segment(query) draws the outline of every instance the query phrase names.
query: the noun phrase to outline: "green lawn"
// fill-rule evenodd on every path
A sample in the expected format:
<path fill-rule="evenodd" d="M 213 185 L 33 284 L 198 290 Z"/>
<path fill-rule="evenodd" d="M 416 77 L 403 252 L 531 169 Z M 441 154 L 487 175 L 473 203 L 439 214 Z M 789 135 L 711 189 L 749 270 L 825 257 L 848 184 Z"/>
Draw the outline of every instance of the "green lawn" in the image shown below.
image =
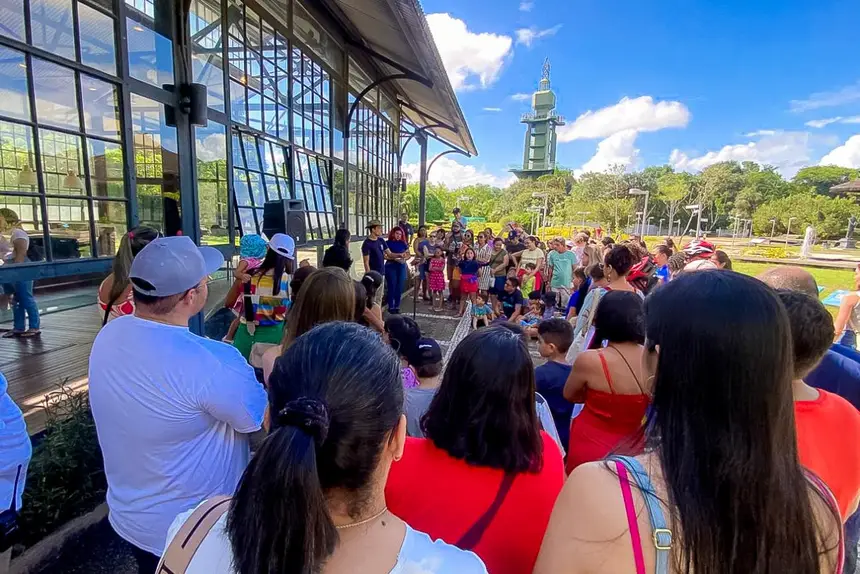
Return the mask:
<path fill-rule="evenodd" d="M 851 269 L 830 269 L 810 267 L 805 267 L 815 278 L 819 288 L 825 288 L 820 294 L 820 298 L 824 299 L 832 292 L 839 289 L 850 290 L 854 289 L 854 271 Z M 752 276 L 756 276 L 766 270 L 778 266 L 773 264 L 733 261 L 733 269 L 738 272 Z M 827 306 L 828 311 L 835 316 L 838 311 L 838 307 Z"/>

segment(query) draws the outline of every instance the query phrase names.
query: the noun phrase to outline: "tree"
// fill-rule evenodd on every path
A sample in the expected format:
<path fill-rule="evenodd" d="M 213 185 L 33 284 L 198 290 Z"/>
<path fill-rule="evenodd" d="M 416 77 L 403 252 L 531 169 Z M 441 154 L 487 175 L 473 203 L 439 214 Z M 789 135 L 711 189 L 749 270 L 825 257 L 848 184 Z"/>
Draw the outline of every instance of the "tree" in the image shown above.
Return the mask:
<path fill-rule="evenodd" d="M 675 218 L 678 208 L 689 196 L 692 190 L 695 177 L 690 174 L 684 173 L 675 173 L 669 172 L 663 174 L 658 178 L 656 186 L 657 192 L 655 197 L 666 205 L 667 211 L 667 216 L 670 228 Z"/>
<path fill-rule="evenodd" d="M 829 197 L 810 192 L 800 194 L 795 194 L 766 203 L 757 209 L 753 217 L 753 228 L 758 233 L 770 235 L 773 225 L 770 220 L 776 220 L 776 231 L 780 233 L 785 232 L 789 219 L 792 218 L 792 228 L 800 232 L 810 225 L 814 227 L 818 236 L 823 239 L 836 239 L 844 237 L 848 220 L 852 215 L 860 219 L 860 206 L 850 199 Z"/>
<path fill-rule="evenodd" d="M 812 190 L 819 194 L 827 194 L 830 188 L 834 186 L 860 177 L 860 170 L 853 169 L 830 165 L 828 166 L 813 166 L 804 168 L 798 171 L 792 181 L 795 183 L 804 187 L 808 190 Z"/>

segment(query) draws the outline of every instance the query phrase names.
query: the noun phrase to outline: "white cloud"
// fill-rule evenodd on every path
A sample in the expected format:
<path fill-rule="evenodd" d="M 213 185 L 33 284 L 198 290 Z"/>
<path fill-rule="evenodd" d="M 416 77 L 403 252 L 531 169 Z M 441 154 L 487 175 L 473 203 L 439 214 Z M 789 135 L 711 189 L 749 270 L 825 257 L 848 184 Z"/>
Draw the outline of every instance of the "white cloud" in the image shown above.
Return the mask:
<path fill-rule="evenodd" d="M 197 159 L 204 162 L 209 162 L 221 159 L 226 159 L 226 136 L 222 133 L 214 133 L 205 137 L 196 148 L 197 154 Z"/>
<path fill-rule="evenodd" d="M 455 18 L 446 13 L 428 14 L 427 20 L 452 85 L 453 89 L 463 91 L 491 86 L 497 80 L 508 57 L 511 53 L 513 41 L 511 37 L 489 33 L 475 33 L 470 31 L 464 21 Z"/>
<path fill-rule="evenodd" d="M 803 112 L 823 108 L 840 106 L 860 101 L 860 80 L 856 83 L 834 91 L 812 93 L 807 99 L 790 101 L 790 108 L 792 112 Z"/>
<path fill-rule="evenodd" d="M 515 101 L 530 101 L 532 98 L 532 94 L 524 93 L 516 93 L 511 96 L 511 99 Z"/>
<path fill-rule="evenodd" d="M 837 117 L 806 121 L 804 125 L 814 128 L 822 128 L 828 125 L 839 122 L 844 119 L 840 116 Z"/>
<path fill-rule="evenodd" d="M 516 176 L 509 173 L 501 175 L 496 175 L 472 165 L 462 164 L 448 157 L 441 157 L 434 165 L 429 174 L 429 181 L 433 183 L 442 183 L 450 189 L 455 189 L 474 184 L 486 184 L 498 187 L 506 187 L 516 180 Z M 418 163 L 403 165 L 403 171 L 412 174 L 412 181 L 418 181 L 420 168 Z"/>
<path fill-rule="evenodd" d="M 860 168 L 860 135 L 854 135 L 847 140 L 844 144 L 832 150 L 820 160 L 819 165 L 834 165 L 851 168 Z"/>
<path fill-rule="evenodd" d="M 530 47 L 534 41 L 546 37 L 554 36 L 561 28 L 563 26 L 560 24 L 550 28 L 541 30 L 533 27 L 531 28 L 525 28 L 516 30 L 517 44 L 521 44 Z"/>
<path fill-rule="evenodd" d="M 525 0 L 520 2 L 519 6 L 519 10 L 523 12 L 530 12 L 534 6 L 534 2 L 532 1 Z"/>
<path fill-rule="evenodd" d="M 841 123 L 848 124 L 860 124 L 860 115 L 856 116 L 855 116 L 844 118 Z"/>
<path fill-rule="evenodd" d="M 747 133 L 744 137 L 751 138 L 763 136 L 770 136 L 775 134 L 777 132 L 774 130 L 759 130 Z"/>
<path fill-rule="evenodd" d="M 632 130 L 636 132 L 647 132 L 676 127 L 686 127 L 692 115 L 685 105 L 676 101 L 665 101 L 655 102 L 651 96 L 642 96 L 634 99 L 623 97 L 617 104 L 594 111 L 590 110 L 582 114 L 571 124 L 561 127 L 557 133 L 559 142 L 569 142 L 574 140 L 604 138 L 625 130 Z"/>
<path fill-rule="evenodd" d="M 496 107 L 484 107 L 483 110 L 489 112 L 501 112 L 502 110 L 502 108 Z"/>
<path fill-rule="evenodd" d="M 769 135 L 764 135 L 756 141 L 741 144 L 727 145 L 716 151 L 711 151 L 700 156 L 692 157 L 678 149 L 672 151 L 668 163 L 680 171 L 700 171 L 713 164 L 725 161 L 751 161 L 764 165 L 772 165 L 786 177 L 793 176 L 796 171 L 810 162 L 810 134 L 806 132 L 778 131 Z"/>
<path fill-rule="evenodd" d="M 595 155 L 586 162 L 580 169 L 575 171 L 576 175 L 587 172 L 604 172 L 614 165 L 620 164 L 630 168 L 638 163 L 639 149 L 635 148 L 635 144 L 638 133 L 635 129 L 628 129 L 616 133 L 599 142 Z"/>

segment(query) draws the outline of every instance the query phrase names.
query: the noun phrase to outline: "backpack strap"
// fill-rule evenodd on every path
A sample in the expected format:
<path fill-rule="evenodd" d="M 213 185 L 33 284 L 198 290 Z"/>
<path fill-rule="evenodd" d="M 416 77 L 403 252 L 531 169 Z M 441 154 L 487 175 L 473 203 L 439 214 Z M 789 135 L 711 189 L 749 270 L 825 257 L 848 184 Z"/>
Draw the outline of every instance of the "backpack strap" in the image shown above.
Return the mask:
<path fill-rule="evenodd" d="M 471 550 L 479 543 L 481 538 L 500 508 L 512 486 L 516 475 L 513 473 L 505 473 L 502 480 L 498 491 L 493 501 L 488 509 L 454 545 L 463 550 Z"/>
<path fill-rule="evenodd" d="M 668 574 L 669 556 L 673 541 L 673 533 L 669 528 L 659 499 L 656 495 L 654 488 L 646 471 L 639 461 L 632 457 L 622 456 L 615 456 L 611 459 L 623 464 L 633 477 L 646 504 L 653 532 L 653 541 L 656 552 L 656 561 L 655 574 Z"/>
<path fill-rule="evenodd" d="M 197 550 L 216 523 L 229 509 L 232 497 L 220 495 L 208 500 L 198 506 L 183 524 L 166 549 L 156 570 L 156 574 L 181 574 L 186 572 Z"/>
<path fill-rule="evenodd" d="M 839 533 L 837 563 L 836 574 L 843 574 L 845 563 L 845 544 L 844 525 L 843 525 L 840 511 L 837 500 L 831 490 L 823 480 L 813 472 L 804 468 L 804 473 L 807 480 L 819 493 L 837 517 L 839 517 Z"/>

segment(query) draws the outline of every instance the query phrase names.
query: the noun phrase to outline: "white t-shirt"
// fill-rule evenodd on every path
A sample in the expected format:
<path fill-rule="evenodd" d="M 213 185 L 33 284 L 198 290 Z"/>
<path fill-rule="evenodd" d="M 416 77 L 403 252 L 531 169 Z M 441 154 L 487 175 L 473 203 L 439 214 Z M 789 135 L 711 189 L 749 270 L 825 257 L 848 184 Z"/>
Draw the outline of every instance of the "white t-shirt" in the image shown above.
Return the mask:
<path fill-rule="evenodd" d="M 23 415 L 20 409 L 8 394 L 8 383 L 4 376 L 0 373 L 0 511 L 10 508 L 14 491 L 17 510 L 21 508 L 22 496 L 25 486 L 28 465 L 32 454 L 31 443 Z M 20 465 L 20 473 L 16 490 L 15 481 Z"/>
<path fill-rule="evenodd" d="M 461 550 L 440 540 L 433 541 L 427 534 L 417 531 L 406 525 L 406 533 L 395 565 L 389 574 L 487 574 L 487 569 L 478 556 L 471 552 Z M 198 548 L 184 574 L 235 574 L 232 565 L 233 554 L 226 530 L 227 513 L 224 513 Z M 166 547 L 193 511 L 192 509 L 178 516 L 169 529 Z"/>
<path fill-rule="evenodd" d="M 7 260 L 12 260 L 14 257 L 14 242 L 18 240 L 25 240 L 25 252 L 29 247 L 29 235 L 22 228 L 13 228 L 7 241 L 6 237 L 0 236 L 0 258 Z"/>
<path fill-rule="evenodd" d="M 102 329 L 93 344 L 89 367 L 89 395 L 105 465 L 110 523 L 121 537 L 149 552 L 161 555 L 169 526 L 176 515 L 215 495 L 233 493 L 249 460 L 249 442 L 247 434 L 260 429 L 267 402 L 266 392 L 256 379 L 253 370 L 233 346 L 194 335 L 186 328 L 146 320 L 130 315 L 115 319 Z"/>

